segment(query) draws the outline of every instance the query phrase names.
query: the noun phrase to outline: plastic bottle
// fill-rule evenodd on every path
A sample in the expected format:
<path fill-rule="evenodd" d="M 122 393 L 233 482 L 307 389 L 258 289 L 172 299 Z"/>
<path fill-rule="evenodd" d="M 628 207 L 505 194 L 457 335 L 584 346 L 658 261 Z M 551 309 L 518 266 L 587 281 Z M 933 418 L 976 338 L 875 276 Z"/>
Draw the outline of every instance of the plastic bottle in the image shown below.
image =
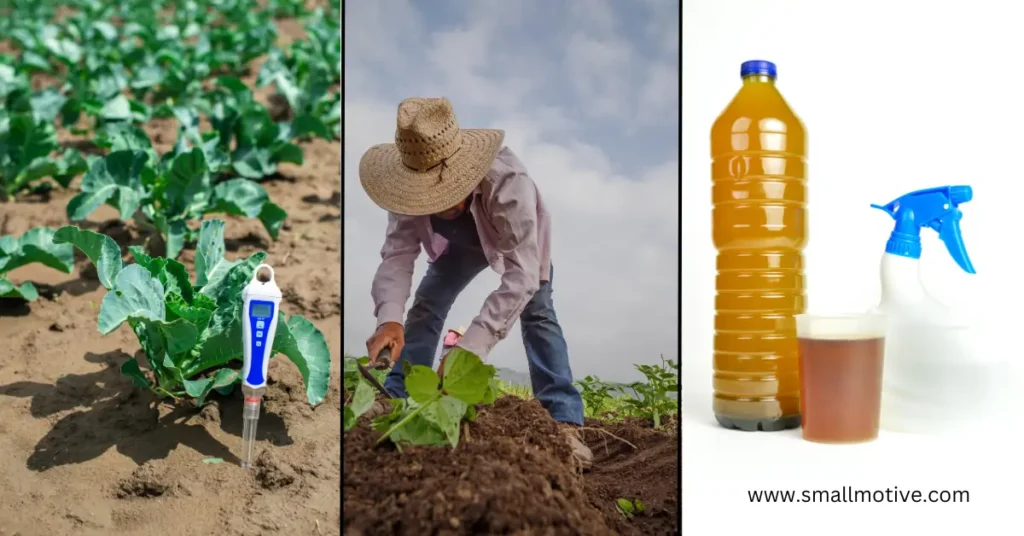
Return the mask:
<path fill-rule="evenodd" d="M 800 423 L 798 348 L 794 315 L 805 312 L 803 252 L 807 239 L 806 168 L 806 139 L 804 126 L 776 88 L 776 66 L 771 62 L 756 60 L 741 64 L 742 87 L 711 129 L 711 146 L 713 195 L 713 241 L 718 252 L 717 261 L 713 410 L 720 425 L 729 428 L 771 431 L 797 427 Z"/>
<path fill-rule="evenodd" d="M 881 428 L 890 431 L 925 433 L 953 431 L 961 425 L 969 425 L 976 406 L 983 401 L 990 377 L 988 365 L 976 355 L 977 341 L 969 319 L 930 296 L 920 280 L 921 229 L 930 228 L 937 231 L 949 254 L 962 270 L 973 275 L 975 270 L 966 252 L 959 225 L 962 214 L 958 205 L 972 200 L 973 192 L 969 186 L 946 186 L 915 191 L 902 196 L 884 206 L 872 205 L 890 215 L 896 222 L 885 248 L 881 263 L 881 299 L 877 310 L 887 316 L 887 327 L 882 396 Z"/>

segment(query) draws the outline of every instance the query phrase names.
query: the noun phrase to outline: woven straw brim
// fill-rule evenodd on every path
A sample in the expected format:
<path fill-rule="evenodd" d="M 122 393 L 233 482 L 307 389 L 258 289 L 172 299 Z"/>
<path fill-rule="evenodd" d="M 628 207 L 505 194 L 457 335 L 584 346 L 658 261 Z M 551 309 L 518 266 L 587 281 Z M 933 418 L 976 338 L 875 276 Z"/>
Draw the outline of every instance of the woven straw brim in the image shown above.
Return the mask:
<path fill-rule="evenodd" d="M 381 144 L 371 147 L 362 157 L 359 168 L 360 182 L 372 201 L 385 210 L 401 215 L 416 216 L 436 214 L 449 209 L 468 197 L 486 176 L 503 144 L 504 131 L 493 129 L 461 129 L 462 147 L 448 159 L 444 167 L 438 166 L 423 172 L 416 171 L 403 165 L 401 154 L 395 144 Z"/>

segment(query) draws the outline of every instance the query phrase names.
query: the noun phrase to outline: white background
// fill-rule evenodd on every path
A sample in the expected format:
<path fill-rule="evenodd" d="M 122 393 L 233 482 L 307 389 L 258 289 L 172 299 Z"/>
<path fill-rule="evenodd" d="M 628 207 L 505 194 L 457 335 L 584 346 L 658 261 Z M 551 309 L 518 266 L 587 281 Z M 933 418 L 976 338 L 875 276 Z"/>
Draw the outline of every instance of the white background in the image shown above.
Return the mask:
<path fill-rule="evenodd" d="M 1014 332 L 1022 330 L 1021 249 L 1024 220 L 1024 169 L 1018 164 L 1024 151 L 1024 35 L 1019 28 L 1022 9 L 1009 2 L 948 3 L 914 2 L 844 2 L 727 0 L 687 0 L 683 3 L 682 212 L 682 361 L 684 388 L 683 531 L 686 535 L 803 534 L 926 533 L 944 535 L 1002 526 L 993 535 L 1019 531 L 1019 502 L 1024 464 L 1017 429 L 999 436 L 975 433 L 954 444 L 930 438 L 885 433 L 873 444 L 839 447 L 800 441 L 799 431 L 749 434 L 719 429 L 710 414 L 715 260 L 711 234 L 710 126 L 740 87 L 739 65 L 747 59 L 767 59 L 778 65 L 778 87 L 808 129 L 809 244 L 805 251 L 809 312 L 861 311 L 876 305 L 879 295 L 879 261 L 893 223 L 885 213 L 870 208 L 916 189 L 954 184 L 972 185 L 975 199 L 963 205 L 962 234 L 977 275 L 961 273 L 933 232 L 923 231 L 922 276 L 928 289 L 949 304 L 969 309 L 989 337 L 978 353 L 1003 382 L 993 412 L 1010 407 L 1009 386 L 1020 386 L 1021 349 Z M 972 495 L 970 504 L 750 504 L 747 490 L 837 489 L 845 486 L 867 489 L 967 489 Z M 1012 426 L 1024 425 L 1018 413 Z M 1020 412 L 1019 395 L 1012 410 Z"/>

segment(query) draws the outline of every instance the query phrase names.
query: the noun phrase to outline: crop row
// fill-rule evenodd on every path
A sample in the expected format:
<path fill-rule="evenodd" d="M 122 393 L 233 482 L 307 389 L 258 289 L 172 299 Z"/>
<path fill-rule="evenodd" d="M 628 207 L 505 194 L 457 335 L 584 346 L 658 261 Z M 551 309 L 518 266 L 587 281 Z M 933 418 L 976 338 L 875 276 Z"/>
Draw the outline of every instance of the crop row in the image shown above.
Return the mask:
<path fill-rule="evenodd" d="M 373 419 L 373 427 L 383 433 L 378 442 L 390 438 L 395 445 L 456 445 L 459 439 L 461 422 L 475 419 L 477 404 L 491 404 L 498 396 L 507 395 L 529 398 L 531 393 L 524 387 L 495 379 L 496 368 L 482 363 L 480 357 L 456 347 L 446 358 L 441 377 L 428 367 L 403 363 L 406 375 L 405 384 L 410 399 L 391 400 L 391 412 Z M 640 418 L 661 430 L 678 416 L 678 363 L 663 358 L 660 365 L 634 365 L 646 379 L 621 386 L 602 382 L 591 375 L 577 383 L 584 404 L 586 416 L 608 422 L 619 421 L 627 417 Z M 356 362 L 366 366 L 369 361 L 365 356 L 361 358 L 346 357 L 344 371 L 345 403 L 345 431 L 355 426 L 358 418 L 369 410 L 377 397 L 374 388 L 360 375 Z M 369 368 L 369 373 L 382 383 L 386 372 Z"/>

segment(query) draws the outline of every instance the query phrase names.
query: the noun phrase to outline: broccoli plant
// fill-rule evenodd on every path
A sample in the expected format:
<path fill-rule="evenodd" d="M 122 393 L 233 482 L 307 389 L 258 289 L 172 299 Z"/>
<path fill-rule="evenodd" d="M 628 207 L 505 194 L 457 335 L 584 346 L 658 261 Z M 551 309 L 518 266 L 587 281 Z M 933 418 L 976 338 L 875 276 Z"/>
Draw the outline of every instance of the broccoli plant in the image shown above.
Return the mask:
<path fill-rule="evenodd" d="M 672 360 L 666 360 L 662 357 L 662 365 L 635 365 L 636 369 L 640 371 L 646 378 L 647 382 L 634 382 L 629 386 L 635 394 L 635 398 L 628 398 L 624 400 L 634 415 L 652 421 L 655 429 L 662 429 L 662 416 L 678 412 L 677 397 L 673 394 L 679 391 L 678 378 L 678 364 Z"/>
<path fill-rule="evenodd" d="M 31 282 L 25 282 L 20 285 L 16 285 L 6 278 L 6 273 L 23 266 L 34 263 L 39 263 L 65 273 L 71 273 L 75 264 L 72 246 L 53 244 L 54 230 L 46 227 L 40 227 L 29 230 L 20 237 L 8 236 L 0 236 L 0 298 L 20 298 L 30 302 L 38 298 L 38 291 Z"/>
<path fill-rule="evenodd" d="M 288 162 L 301 165 L 303 161 L 303 150 L 290 141 L 298 136 L 291 125 L 274 123 L 268 109 L 254 100 L 252 92 L 240 79 L 232 77 L 223 77 L 218 80 L 218 86 L 209 98 L 213 104 L 210 120 L 218 136 L 219 149 L 230 155 L 232 169 L 238 176 L 250 179 L 261 179 L 275 174 L 280 163 Z"/>
<path fill-rule="evenodd" d="M 137 223 L 150 226 L 159 232 L 165 243 L 167 257 L 174 260 L 186 244 L 196 240 L 196 230 L 188 222 L 200 220 L 207 214 L 218 213 L 259 218 L 269 235 L 276 240 L 287 213 L 271 201 L 264 187 L 245 179 L 234 179 L 214 184 L 206 154 L 201 146 L 157 158 L 145 134 L 135 128 L 120 128 L 117 133 L 101 138 L 101 142 L 109 144 L 113 150 L 103 158 L 95 161 L 82 180 L 81 193 L 70 200 L 67 206 L 68 217 L 73 221 L 82 220 L 104 203 L 118 209 L 121 220 L 136 219 Z"/>
<path fill-rule="evenodd" d="M 75 150 L 66 150 L 58 156 L 52 156 L 59 148 L 54 125 L 39 119 L 32 113 L 17 113 L 6 117 L 4 109 L 0 108 L 0 201 L 10 200 L 19 192 L 38 188 L 40 179 L 51 178 L 63 187 L 67 187 L 73 178 L 84 171 L 87 166 L 86 160 Z"/>
<path fill-rule="evenodd" d="M 160 396 L 175 399 L 191 397 L 201 406 L 213 389 L 226 395 L 240 379 L 238 372 L 227 365 L 243 358 L 242 313 L 242 290 L 251 279 L 255 269 L 267 256 L 261 251 L 244 260 L 230 261 L 224 258 L 223 221 L 210 219 L 201 224 L 196 257 L 196 273 L 194 283 L 183 264 L 169 258 L 150 257 L 139 247 L 129 248 L 136 264 L 123 265 L 119 247 L 110 237 L 73 226 L 63 227 L 54 234 L 53 241 L 58 244 L 70 244 L 82 251 L 96 266 L 100 282 L 108 290 L 99 308 L 98 329 L 107 335 L 127 323 L 138 339 L 153 377 L 146 375 L 135 358 L 125 361 L 120 370 L 138 387 L 148 389 Z M 323 334 L 306 318 L 296 315 L 287 318 L 281 312 L 272 351 L 285 355 L 298 367 L 305 384 L 307 399 L 312 406 L 322 402 L 327 392 L 331 363 L 330 352 Z"/>

